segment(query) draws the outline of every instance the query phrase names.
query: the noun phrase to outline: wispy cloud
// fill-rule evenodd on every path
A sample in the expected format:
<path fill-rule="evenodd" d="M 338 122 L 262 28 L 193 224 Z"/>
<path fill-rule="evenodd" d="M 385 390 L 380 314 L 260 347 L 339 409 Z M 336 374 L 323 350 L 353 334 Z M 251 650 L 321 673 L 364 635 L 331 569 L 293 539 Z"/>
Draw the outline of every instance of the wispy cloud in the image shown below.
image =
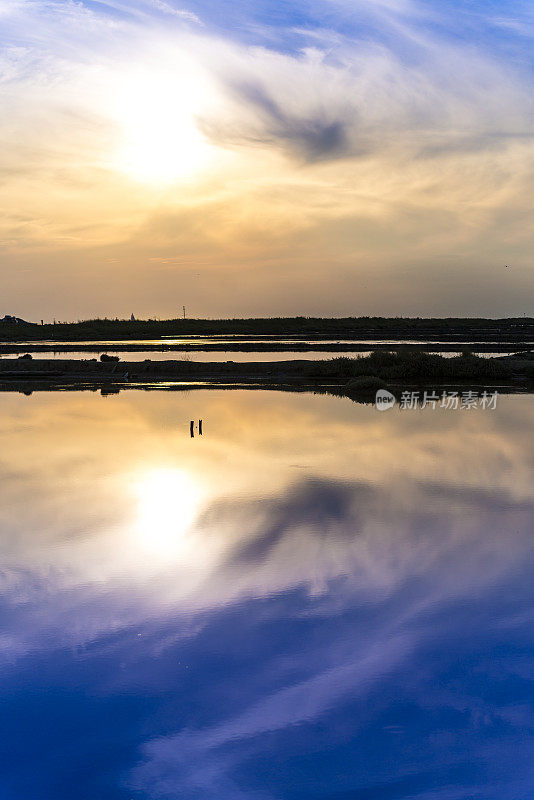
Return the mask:
<path fill-rule="evenodd" d="M 321 262 L 337 270 L 340 285 L 352 270 L 370 305 L 360 310 L 375 311 L 372 293 L 365 288 L 376 263 L 401 276 L 407 262 L 420 260 L 436 271 L 448 256 L 475 259 L 474 269 L 483 268 L 487 251 L 498 253 L 511 236 L 510 219 L 528 216 L 525 198 L 532 179 L 533 128 L 532 71 L 524 43 L 532 13 L 520 3 L 508 18 L 496 13 L 496 6 L 458 1 L 453 9 L 438 2 L 296 2 L 275 7 L 241 2 L 218 15 L 213 8 L 161 1 L 68 3 L 34 1 L 3 3 L 2 116 L 0 132 L 4 186 L 0 240 L 15 265 L 18 253 L 46 249 L 111 247 L 113 259 L 129 250 L 154 254 L 162 219 L 198 218 L 191 229 L 202 228 L 202 236 L 184 244 L 184 228 L 176 226 L 176 245 L 195 252 L 199 264 L 227 267 L 244 255 L 256 277 L 250 280 L 250 298 L 266 296 L 264 266 L 273 256 L 255 233 L 259 220 L 266 231 L 263 242 L 276 242 L 280 269 L 295 275 L 289 294 L 296 301 L 310 263 L 309 244 L 321 241 Z M 185 124 L 198 133 L 206 152 L 192 178 L 171 174 L 166 186 L 141 182 L 125 168 L 130 138 L 146 159 L 160 159 L 159 174 L 182 147 L 187 164 L 187 145 L 179 144 L 180 112 L 185 107 Z M 527 268 L 530 243 L 523 225 L 512 246 L 522 270 L 521 287 L 500 285 L 492 305 L 508 295 L 509 311 L 530 286 Z M 330 312 L 341 312 L 345 293 L 339 289 Z M 428 235 L 441 222 L 449 238 Z M 473 312 L 482 312 L 473 293 L 469 300 Z M 210 300 L 203 313 L 218 313 Z M 383 308 L 392 313 L 393 294 Z M 170 223 L 167 246 L 173 247 Z M 209 232 L 202 222 L 213 218 Z"/>
<path fill-rule="evenodd" d="M 176 8 L 172 5 L 162 0 L 154 0 L 154 7 L 166 14 L 177 17 L 186 21 L 198 24 L 202 24 L 200 18 L 195 13 L 180 8 Z"/>

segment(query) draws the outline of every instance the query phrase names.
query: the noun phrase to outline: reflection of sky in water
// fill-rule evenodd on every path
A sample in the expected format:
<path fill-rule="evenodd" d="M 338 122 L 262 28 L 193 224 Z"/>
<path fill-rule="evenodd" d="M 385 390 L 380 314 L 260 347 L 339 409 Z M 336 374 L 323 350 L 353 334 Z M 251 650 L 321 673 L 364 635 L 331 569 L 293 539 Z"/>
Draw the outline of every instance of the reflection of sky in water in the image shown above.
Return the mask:
<path fill-rule="evenodd" d="M 247 800 L 356 800 L 532 798 L 534 791 L 533 632 L 533 461 L 530 437 L 534 415 L 531 397 L 502 397 L 497 412 L 429 411 L 380 414 L 346 400 L 303 394 L 210 391 L 190 393 L 128 393 L 106 398 L 91 393 L 0 395 L 0 482 L 2 655 L 0 669 L 3 716 L 0 797 L 10 800 L 122 800 L 148 798 Z M 189 419 L 203 417 L 206 435 L 189 439 Z"/>
<path fill-rule="evenodd" d="M 231 351 L 123 351 L 115 351 L 111 348 L 104 352 L 111 353 L 117 353 L 122 361 L 141 362 L 147 359 L 154 361 L 182 360 L 208 362 L 222 362 L 233 361 L 237 363 L 260 362 L 269 362 L 291 360 L 326 360 L 339 357 L 356 358 L 368 356 L 372 351 L 274 351 L 270 352 L 252 351 L 247 352 Z M 95 357 L 94 353 L 85 351 L 57 352 L 34 352 L 30 350 L 34 359 L 52 359 L 63 360 L 78 359 L 87 360 Z M 460 355 L 460 351 L 448 351 L 438 353 L 444 357 L 451 357 Z M 478 353 L 482 357 L 500 357 L 508 353 Z M 17 355 L 0 355 L 0 358 L 13 358 Z"/>
<path fill-rule="evenodd" d="M 115 351 L 112 347 L 101 351 L 111 354 L 118 354 L 121 361 L 141 362 L 147 359 L 154 361 L 181 361 L 222 362 L 233 361 L 237 363 L 282 361 L 287 360 L 324 360 L 341 357 L 355 358 L 367 355 L 372 351 L 359 352 L 317 351 L 242 351 Z M 84 351 L 72 351 L 68 352 L 56 351 L 41 351 L 33 352 L 30 347 L 30 352 L 35 359 L 51 359 L 64 360 L 79 359 L 86 360 L 97 357 L 99 353 Z M 4 355 L 3 358 L 16 358 L 16 355 Z"/>

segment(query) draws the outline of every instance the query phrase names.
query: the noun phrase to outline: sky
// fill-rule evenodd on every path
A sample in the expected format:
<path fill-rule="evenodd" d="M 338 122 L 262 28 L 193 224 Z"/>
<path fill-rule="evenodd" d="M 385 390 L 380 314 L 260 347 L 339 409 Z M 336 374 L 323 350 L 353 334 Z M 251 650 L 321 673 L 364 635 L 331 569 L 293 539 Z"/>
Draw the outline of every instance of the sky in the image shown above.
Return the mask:
<path fill-rule="evenodd" d="M 532 185 L 534 172 L 533 66 L 534 10 L 529 0 L 307 0 L 209 0 L 182 4 L 176 0 L 108 1 L 0 0 L 0 311 L 35 321 L 103 316 L 176 317 L 184 304 L 190 317 L 313 315 L 521 316 L 534 314 Z"/>

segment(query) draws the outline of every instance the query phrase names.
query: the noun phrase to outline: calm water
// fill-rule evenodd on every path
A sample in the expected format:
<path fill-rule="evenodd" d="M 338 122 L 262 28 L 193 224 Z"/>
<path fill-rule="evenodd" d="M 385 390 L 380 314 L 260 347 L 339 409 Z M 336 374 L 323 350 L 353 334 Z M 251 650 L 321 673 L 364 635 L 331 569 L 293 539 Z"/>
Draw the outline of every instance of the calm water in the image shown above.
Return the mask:
<path fill-rule="evenodd" d="M 0 797 L 4 800 L 530 800 L 534 795 L 534 513 L 533 396 L 500 397 L 496 411 L 376 411 L 348 400 L 302 394 L 245 391 L 129 392 L 109 397 L 80 392 L 0 396 L 1 661 Z M 204 436 L 189 436 L 189 420 L 203 418 Z"/>
<path fill-rule="evenodd" d="M 155 361 L 182 360 L 208 362 L 222 362 L 233 361 L 237 363 L 250 362 L 268 362 L 288 360 L 324 360 L 342 356 L 356 358 L 362 356 L 369 355 L 370 351 L 363 352 L 309 351 L 275 351 L 271 352 L 263 351 L 258 352 L 220 351 L 114 351 L 112 347 L 99 351 L 111 354 L 117 354 L 122 361 L 142 362 L 148 359 Z M 29 351 L 35 359 L 85 359 L 98 358 L 99 353 L 80 351 L 35 352 L 29 349 Z M 3 358 L 16 358 L 16 355 L 4 355 Z"/>
<path fill-rule="evenodd" d="M 339 339 L 301 339 L 278 337 L 221 336 L 215 335 L 210 337 L 192 336 L 180 338 L 164 337 L 159 339 L 111 341 L 107 340 L 78 342 L 82 345 L 90 345 L 96 349 L 92 351 L 82 350 L 61 350 L 62 346 L 74 346 L 75 342 L 43 340 L 40 344 L 58 347 L 55 351 L 36 351 L 32 348 L 37 343 L 20 341 L 14 344 L 27 346 L 34 359 L 88 359 L 96 357 L 101 353 L 117 353 L 121 359 L 126 361 L 163 360 L 181 360 L 209 362 L 266 362 L 292 360 L 324 360 L 339 357 L 355 358 L 369 355 L 371 350 L 354 349 L 354 351 L 332 350 L 316 350 L 298 351 L 290 348 L 306 343 L 311 346 L 317 344 L 334 346 L 341 343 Z M 287 345 L 288 350 L 260 351 L 186 350 L 173 350 L 156 349 L 173 345 L 216 346 L 236 344 L 267 344 L 272 343 Z M 392 341 L 351 339 L 353 346 L 389 344 L 395 349 L 402 345 L 422 344 L 415 340 L 400 340 Z M 466 343 L 448 342 L 451 350 L 443 352 L 435 351 L 446 357 L 458 356 Z M 116 351 L 117 345 L 150 345 L 154 350 Z M 509 352 L 480 352 L 481 357 L 503 356 L 517 351 L 512 348 Z M 12 358 L 18 355 L 0 354 L 0 358 Z M 435 342 L 426 342 L 430 346 Z"/>

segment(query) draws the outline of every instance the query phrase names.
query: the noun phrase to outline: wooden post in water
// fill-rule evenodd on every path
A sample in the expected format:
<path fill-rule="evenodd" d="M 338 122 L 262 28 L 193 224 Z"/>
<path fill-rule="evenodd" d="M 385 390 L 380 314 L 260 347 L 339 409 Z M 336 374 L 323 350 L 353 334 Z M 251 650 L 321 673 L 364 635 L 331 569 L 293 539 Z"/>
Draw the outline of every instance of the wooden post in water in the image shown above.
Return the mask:
<path fill-rule="evenodd" d="M 194 438 L 194 422 L 192 419 L 190 422 L 190 434 L 191 438 Z"/>
<path fill-rule="evenodd" d="M 199 419 L 199 426 L 198 424 L 199 435 L 202 435 L 202 419 Z"/>

